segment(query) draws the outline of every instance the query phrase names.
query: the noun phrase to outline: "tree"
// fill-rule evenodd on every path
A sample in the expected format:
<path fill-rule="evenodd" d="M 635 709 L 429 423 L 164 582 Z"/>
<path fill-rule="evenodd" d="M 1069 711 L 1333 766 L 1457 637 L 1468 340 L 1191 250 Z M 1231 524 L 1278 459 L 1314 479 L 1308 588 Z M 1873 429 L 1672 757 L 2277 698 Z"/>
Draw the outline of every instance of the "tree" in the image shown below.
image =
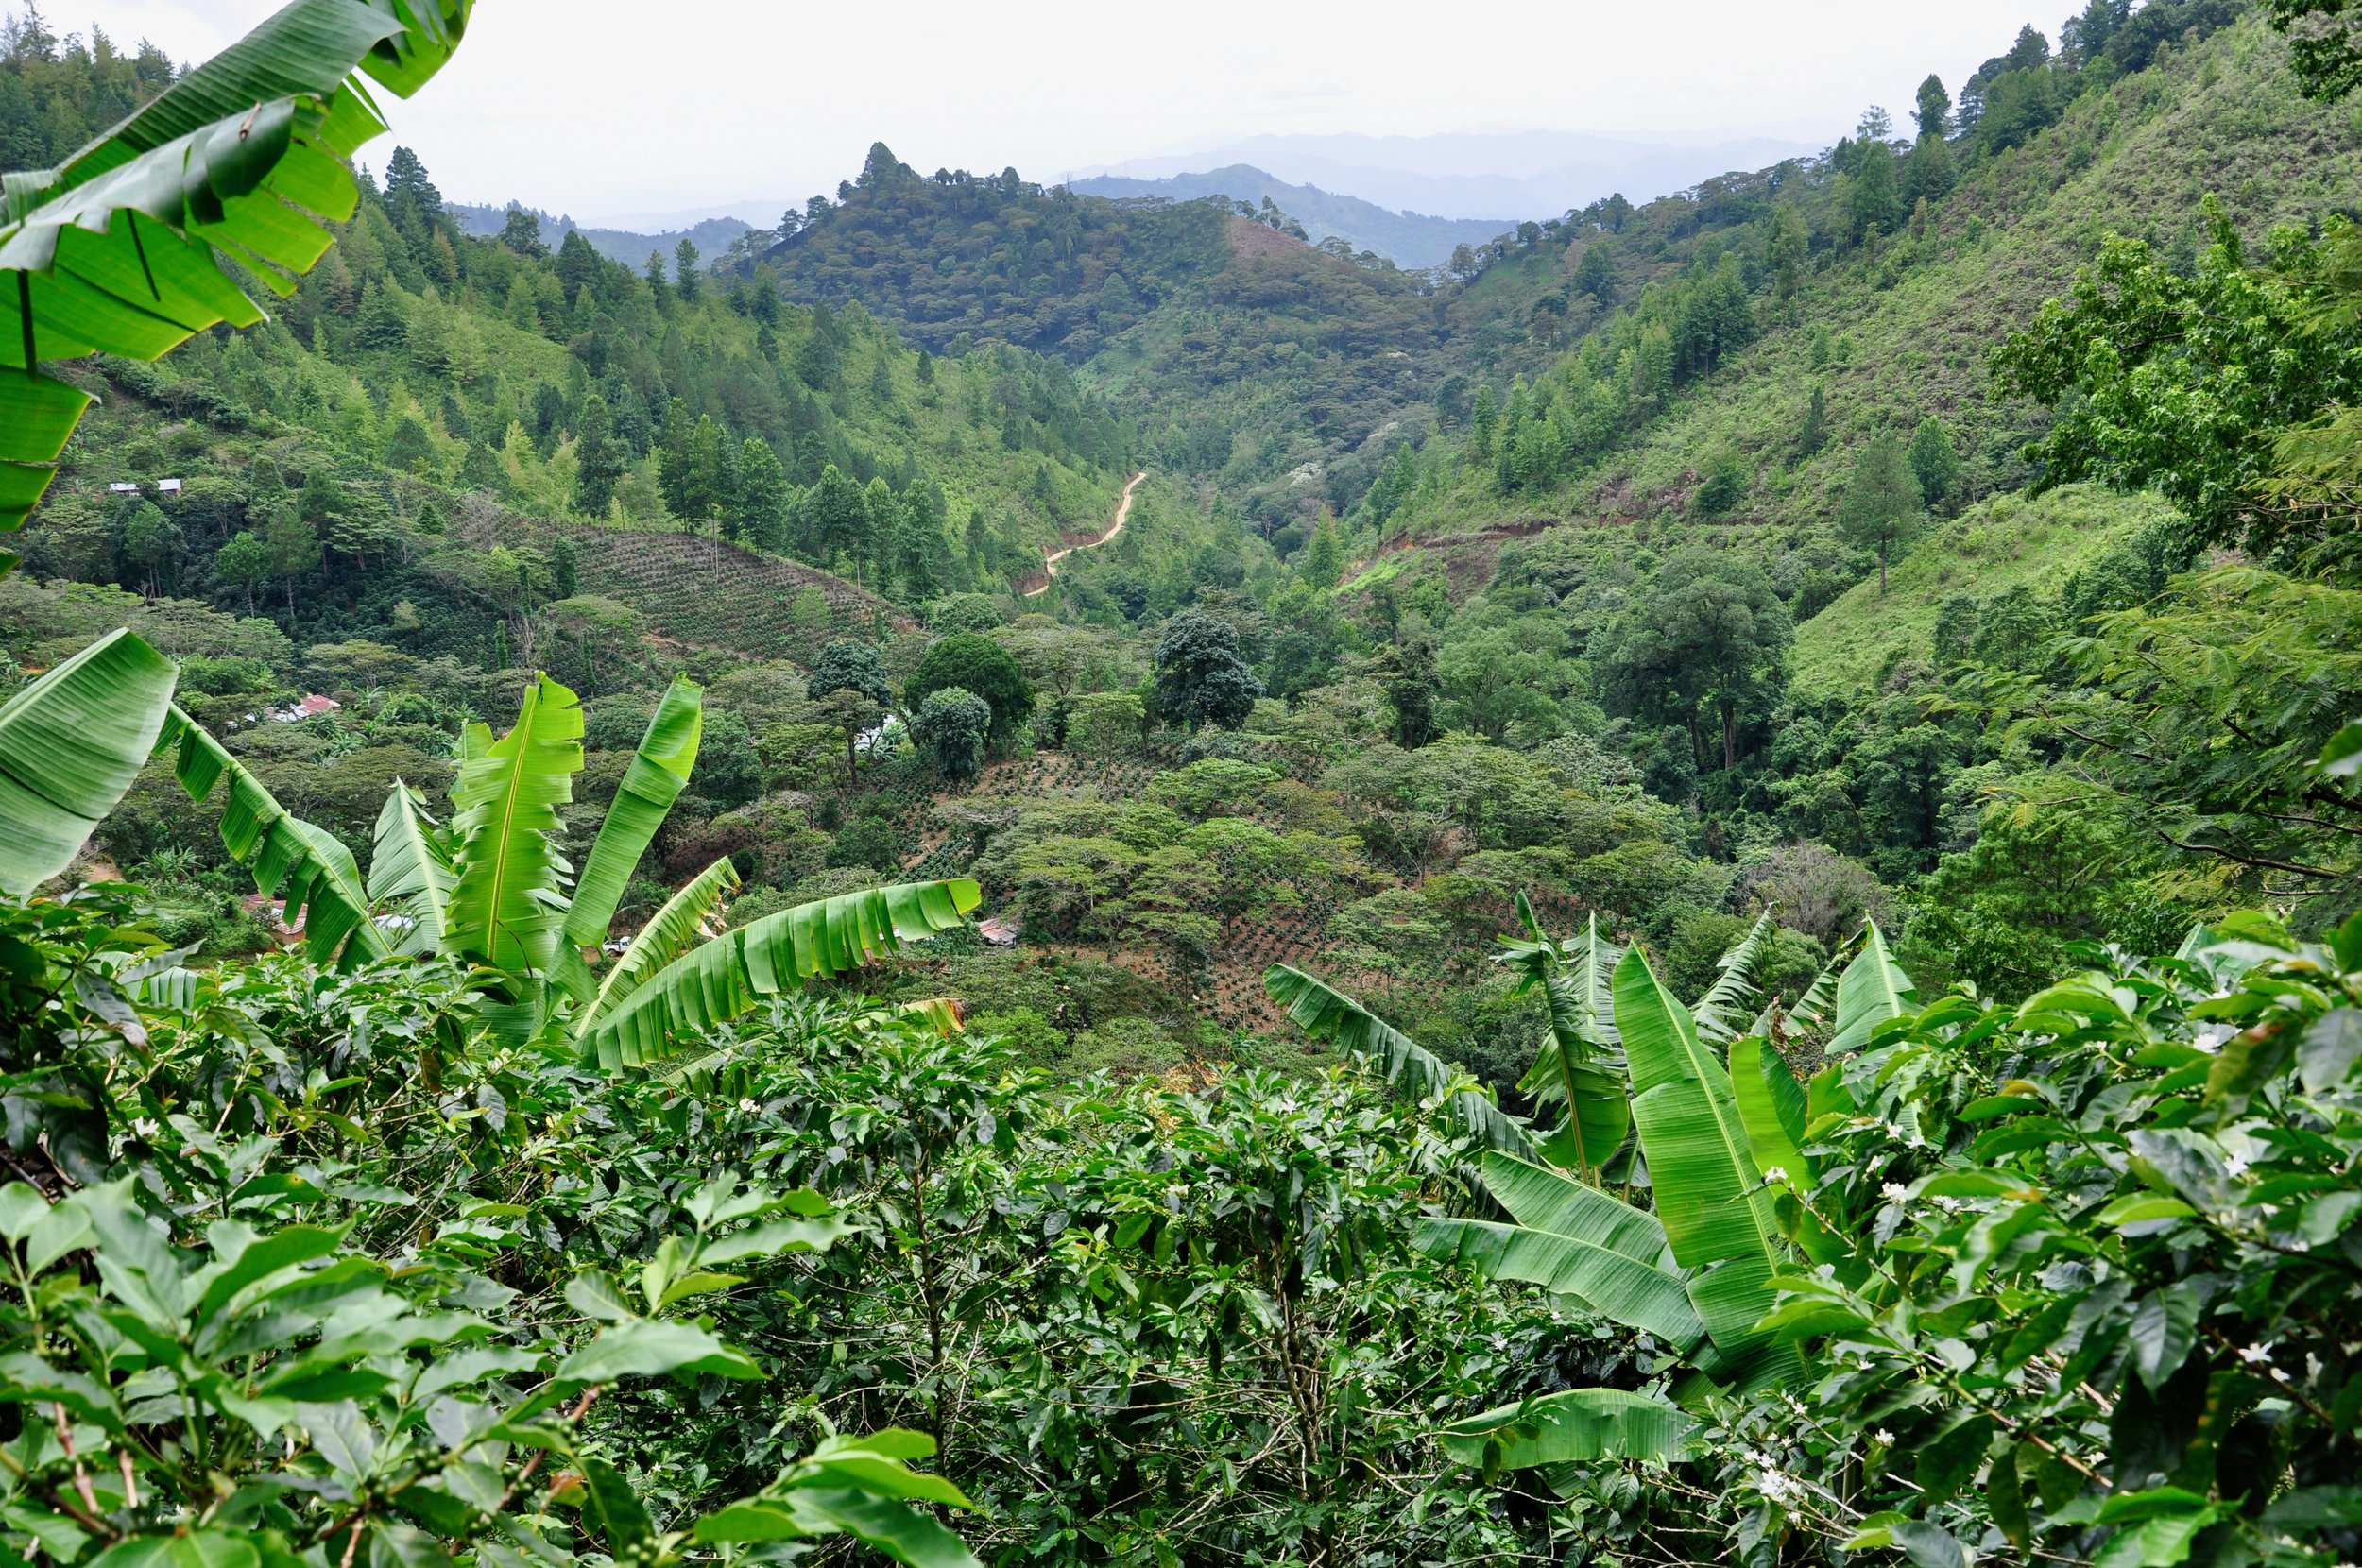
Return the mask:
<path fill-rule="evenodd" d="M 891 688 L 880 653 L 874 645 L 855 639 L 836 639 L 826 644 L 813 663 L 806 685 L 809 696 L 827 705 L 832 720 L 845 735 L 848 777 L 855 776 L 857 737 L 875 723 L 879 712 L 892 703 Z"/>
<path fill-rule="evenodd" d="M 605 400 L 595 390 L 586 397 L 576 421 L 574 507 L 593 519 L 605 519 L 610 512 L 619 483 L 627 469 L 627 451 L 615 435 L 611 415 Z"/>
<path fill-rule="evenodd" d="M 538 259 L 546 257 L 550 252 L 540 238 L 540 226 L 538 218 L 520 205 L 512 204 L 507 210 L 499 243 L 515 253 Z"/>
<path fill-rule="evenodd" d="M 282 502 L 266 517 L 263 529 L 263 541 L 270 555 L 270 575 L 280 580 L 285 588 L 288 619 L 291 629 L 296 620 L 294 590 L 295 579 L 317 569 L 322 561 L 322 544 L 314 528 L 295 505 Z"/>
<path fill-rule="evenodd" d="M 1202 723 L 1234 730 L 1244 724 L 1264 689 L 1241 655 L 1237 630 L 1229 623 L 1196 608 L 1182 610 L 1166 624 L 1154 652 L 1156 697 L 1161 713 L 1169 720 L 1179 720 L 1193 730 Z"/>
<path fill-rule="evenodd" d="M 1924 503 L 1920 483 L 1902 442 L 1890 432 L 1882 432 L 1858 452 L 1836 519 L 1842 537 L 1858 548 L 1875 548 L 1880 558 L 1880 594 L 1885 592 L 1891 548 L 1909 535 L 1921 515 Z"/>
<path fill-rule="evenodd" d="M 1335 588 L 1341 579 L 1345 562 L 1344 547 L 1338 524 L 1332 517 L 1323 517 L 1315 527 L 1307 553 L 1304 567 L 1305 579 L 1314 588 L 1325 589 Z"/>
<path fill-rule="evenodd" d="M 126 559 L 140 570 L 145 592 L 151 598 L 171 583 L 174 571 L 184 552 L 185 542 L 180 526 L 152 502 L 142 500 L 131 507 L 122 525 L 122 547 Z"/>
<path fill-rule="evenodd" d="M 1947 130 L 1952 102 L 1940 77 L 1932 73 L 1920 84 L 1916 94 L 1915 116 L 1918 137 L 1922 141 L 1943 138 Z"/>
<path fill-rule="evenodd" d="M 1616 711 L 1686 726 L 1702 760 L 1704 751 L 1702 721 L 1711 717 L 1719 731 L 1723 770 L 1737 767 L 1738 724 L 1743 713 L 1767 711 L 1785 683 L 1786 658 L 1793 635 L 1789 614 L 1759 565 L 1726 553 L 1693 548 L 1672 555 L 1613 626 L 1598 656 L 1603 687 Z"/>
<path fill-rule="evenodd" d="M 1858 246 L 1875 233 L 1891 234 L 1900 227 L 1901 211 L 1894 172 L 1894 158 L 1883 142 L 1872 140 L 1861 145 L 1858 165 L 1848 198 L 1849 241 Z"/>
<path fill-rule="evenodd" d="M 1414 616 L 1378 657 L 1382 687 L 1393 712 L 1392 732 L 1395 744 L 1409 752 L 1429 743 L 1438 732 L 1434 710 L 1441 685 L 1433 642 L 1427 634 L 1423 622 Z"/>
<path fill-rule="evenodd" d="M 684 304 L 694 304 L 698 298 L 700 276 L 698 270 L 699 251 L 690 237 L 685 233 L 676 246 L 674 278 L 675 285 Z"/>
<path fill-rule="evenodd" d="M 212 570 L 217 579 L 236 585 L 242 591 L 247 615 L 254 613 L 253 591 L 256 585 L 273 575 L 272 553 L 262 537 L 251 532 L 243 532 L 232 537 L 214 554 Z"/>
<path fill-rule="evenodd" d="M 1949 500 L 1960 483 L 1960 466 L 1949 435 L 1941 420 L 1932 415 L 1924 418 L 1915 432 L 1908 452 L 1909 465 L 1918 483 L 1923 503 L 1932 511 Z"/>
<path fill-rule="evenodd" d="M 684 399 L 673 398 L 666 408 L 663 420 L 661 443 L 658 452 L 658 487 L 668 508 L 686 532 L 693 526 L 695 497 L 694 465 L 691 446 L 694 426 Z"/>
<path fill-rule="evenodd" d="M 577 549 L 572 539 L 562 535 L 555 540 L 550 551 L 550 573 L 555 597 L 561 599 L 574 598 L 579 589 L 579 561 Z"/>
<path fill-rule="evenodd" d="M 840 554 L 857 551 L 866 523 L 865 500 L 862 487 L 831 463 L 825 465 L 817 482 L 803 497 L 800 506 L 801 532 L 811 558 L 824 566 L 832 563 Z"/>
<path fill-rule="evenodd" d="M 916 669 L 905 682 L 905 701 L 912 706 L 921 704 L 930 693 L 950 688 L 959 688 L 982 699 L 992 708 L 991 740 L 996 746 L 1006 746 L 1034 712 L 1034 691 L 1016 657 L 983 634 L 963 631 L 931 644 Z"/>
<path fill-rule="evenodd" d="M 1923 138 L 1913 148 L 1905 161 L 1900 203 L 1916 211 L 1921 203 L 1941 201 L 1951 191 L 1956 178 L 1950 145 L 1942 136 Z"/>
<path fill-rule="evenodd" d="M 2356 30 L 2354 0 L 2269 0 L 2268 15 L 2272 26 L 2290 40 L 2291 67 L 2305 96 L 2333 103 L 2362 86 L 2362 31 Z"/>
<path fill-rule="evenodd" d="M 1818 453 L 1826 443 L 1828 435 L 1828 419 L 1824 388 L 1817 383 L 1811 391 L 1806 415 L 1797 437 L 1797 451 L 1800 457 L 1808 458 Z"/>
<path fill-rule="evenodd" d="M 733 537 L 774 554 L 784 551 L 788 541 L 788 484 L 784 469 L 769 442 L 750 435 L 742 443 L 736 472 L 736 485 L 730 498 L 728 525 Z"/>
<path fill-rule="evenodd" d="M 710 415 L 701 415 L 692 431 L 687 449 L 687 481 L 683 488 L 683 517 L 684 532 L 709 520 L 718 521 L 731 485 L 735 464 L 735 451 Z"/>
<path fill-rule="evenodd" d="M 865 571 L 882 592 L 889 587 L 901 529 L 902 509 L 882 476 L 873 477 L 864 491 L 859 541 L 854 551 L 857 585 L 863 582 Z"/>
<path fill-rule="evenodd" d="M 947 686 L 929 692 L 916 707 L 912 725 L 914 736 L 933 752 L 938 771 L 948 779 L 964 782 L 974 777 L 981 766 L 995 715 L 988 702 L 958 686 Z"/>
<path fill-rule="evenodd" d="M 1602 311 L 1615 303 L 1617 292 L 1617 271 L 1609 243 L 1595 238 L 1586 246 L 1570 283 L 1576 293 L 1591 295 Z"/>

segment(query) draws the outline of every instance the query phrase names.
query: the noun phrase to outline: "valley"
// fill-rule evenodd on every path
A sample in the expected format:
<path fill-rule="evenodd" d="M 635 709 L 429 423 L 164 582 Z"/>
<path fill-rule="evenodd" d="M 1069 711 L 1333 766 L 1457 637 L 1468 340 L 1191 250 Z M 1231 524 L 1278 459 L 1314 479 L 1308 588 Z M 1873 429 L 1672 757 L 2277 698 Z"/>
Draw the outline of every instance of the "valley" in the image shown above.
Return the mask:
<path fill-rule="evenodd" d="M 399 126 L 468 46 L 471 0 L 297 0 L 242 45 L 197 65 L 9 10 L 0 36 L 0 1568 L 697 1568 L 887 1559 L 912 1564 L 1877 1563 L 2330 1568 L 2353 1560 L 2362 1082 L 2362 601 L 2353 541 L 2362 379 L 2362 56 L 2334 4 L 2092 0 L 1818 149 L 1495 224 L 1315 183 L 1324 169 L 1417 175 L 1417 138 L 1239 136 L 1236 162 L 1076 179 L 913 167 L 879 140 L 832 196 L 663 234 L 451 200 Z M 1671 167 L 1667 148 L 1500 140 L 1498 191 Z"/>

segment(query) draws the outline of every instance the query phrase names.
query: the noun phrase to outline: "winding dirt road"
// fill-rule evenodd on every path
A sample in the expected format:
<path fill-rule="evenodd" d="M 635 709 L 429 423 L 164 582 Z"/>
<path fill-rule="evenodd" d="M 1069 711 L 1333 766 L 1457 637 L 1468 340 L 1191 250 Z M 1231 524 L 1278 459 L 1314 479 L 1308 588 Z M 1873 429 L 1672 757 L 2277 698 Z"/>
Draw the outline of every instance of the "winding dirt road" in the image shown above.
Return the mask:
<path fill-rule="evenodd" d="M 1048 554 L 1044 562 L 1044 580 L 1041 586 L 1024 590 L 1027 598 L 1048 591 L 1050 582 L 1056 574 L 1056 563 L 1078 549 L 1096 548 L 1117 537 L 1124 527 L 1137 487 L 1147 476 L 1143 470 L 1135 474 L 1124 487 L 1112 523 L 1104 533 L 1096 537 L 1081 541 Z"/>

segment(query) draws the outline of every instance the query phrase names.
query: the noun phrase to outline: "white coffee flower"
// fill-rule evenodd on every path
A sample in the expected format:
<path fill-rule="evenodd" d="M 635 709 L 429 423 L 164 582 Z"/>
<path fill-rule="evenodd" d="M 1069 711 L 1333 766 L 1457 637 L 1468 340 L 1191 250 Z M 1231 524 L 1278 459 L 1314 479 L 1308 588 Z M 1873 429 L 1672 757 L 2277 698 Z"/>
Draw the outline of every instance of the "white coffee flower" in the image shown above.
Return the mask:
<path fill-rule="evenodd" d="M 1789 1180 L 1789 1174 L 1784 1167 L 1777 1166 L 1764 1167 L 1762 1173 L 1765 1183 L 1772 1185 L 1785 1185 Z"/>
<path fill-rule="evenodd" d="M 2268 1363 L 2271 1358 L 2272 1351 L 2268 1345 L 2250 1345 L 2240 1349 L 2238 1353 L 2242 1360 L 2250 1364 L 2258 1364 Z"/>
<path fill-rule="evenodd" d="M 751 1098 L 742 1098 L 737 1106 L 742 1114 L 752 1115 L 756 1114 L 760 1108 L 758 1102 Z"/>
<path fill-rule="evenodd" d="M 161 1131 L 160 1123 L 153 1118 L 144 1116 L 135 1118 L 132 1123 L 132 1129 L 136 1136 L 144 1140 L 154 1139 Z"/>
<path fill-rule="evenodd" d="M 1903 1184 L 1890 1182 L 1883 1185 L 1881 1189 L 1882 1195 L 1889 1202 L 1900 1204 L 1906 1202 L 1908 1196 L 1908 1189 Z"/>

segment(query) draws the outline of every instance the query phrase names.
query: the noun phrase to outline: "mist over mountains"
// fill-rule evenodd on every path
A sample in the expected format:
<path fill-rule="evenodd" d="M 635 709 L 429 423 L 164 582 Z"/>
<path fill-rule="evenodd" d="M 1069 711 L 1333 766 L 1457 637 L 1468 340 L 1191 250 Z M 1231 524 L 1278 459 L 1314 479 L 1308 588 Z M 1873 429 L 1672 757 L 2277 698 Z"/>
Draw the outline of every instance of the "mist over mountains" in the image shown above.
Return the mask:
<path fill-rule="evenodd" d="M 1155 180 L 1105 175 L 1069 181 L 1067 187 L 1081 195 L 1116 198 L 1159 197 L 1182 202 L 1218 196 L 1258 206 L 1267 199 L 1302 223 L 1313 244 L 1339 235 L 1358 250 L 1367 249 L 1407 267 L 1427 267 L 1445 264 L 1457 245 L 1481 246 L 1515 226 L 1509 218 L 1446 218 L 1387 209 L 1360 197 L 1286 182 L 1251 164 L 1237 164 Z"/>
<path fill-rule="evenodd" d="M 1504 133 L 1468 132 L 1412 137 L 1338 134 L 1259 135 L 1199 150 L 1135 159 L 1078 172 L 1069 182 L 1081 190 L 1101 176 L 1155 181 L 1214 168 L 1247 164 L 1287 183 L 1347 195 L 1378 207 L 1454 220 L 1514 220 L 1555 216 L 1618 191 L 1639 203 L 1733 170 L 1756 168 L 1820 150 L 1814 144 L 1766 136 L 1737 137 L 1687 145 L 1634 141 L 1582 132 L 1534 130 Z"/>

